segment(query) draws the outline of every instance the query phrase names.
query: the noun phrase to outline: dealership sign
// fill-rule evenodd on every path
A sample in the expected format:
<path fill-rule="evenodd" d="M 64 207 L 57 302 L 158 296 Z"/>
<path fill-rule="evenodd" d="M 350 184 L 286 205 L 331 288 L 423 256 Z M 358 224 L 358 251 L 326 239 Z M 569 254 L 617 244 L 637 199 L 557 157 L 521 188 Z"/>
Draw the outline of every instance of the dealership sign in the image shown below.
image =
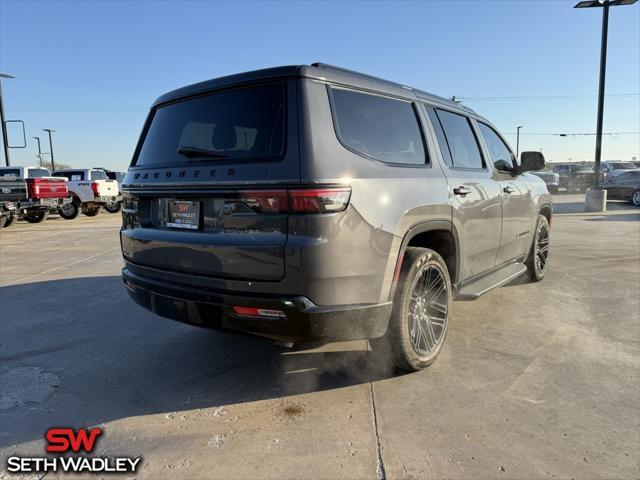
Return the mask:
<path fill-rule="evenodd" d="M 46 433 L 45 438 L 47 442 L 46 451 L 50 454 L 72 454 L 68 456 L 50 456 L 34 457 L 12 456 L 7 459 L 7 471 L 13 473 L 39 473 L 54 472 L 97 473 L 131 473 L 135 472 L 142 458 L 138 457 L 95 457 L 80 453 L 82 451 L 90 453 L 94 450 L 97 440 L 103 433 L 103 429 L 99 428 L 86 429 L 82 428 L 77 430 L 69 428 L 51 428 Z"/>

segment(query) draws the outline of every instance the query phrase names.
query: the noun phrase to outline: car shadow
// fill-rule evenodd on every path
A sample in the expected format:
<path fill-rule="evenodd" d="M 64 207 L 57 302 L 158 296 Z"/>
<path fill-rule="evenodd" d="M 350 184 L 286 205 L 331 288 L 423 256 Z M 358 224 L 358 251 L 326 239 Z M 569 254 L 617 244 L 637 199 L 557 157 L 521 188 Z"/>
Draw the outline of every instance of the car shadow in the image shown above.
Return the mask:
<path fill-rule="evenodd" d="M 234 404 L 344 387 L 392 377 L 400 374 L 363 346 L 360 350 L 330 351 L 287 349 L 267 340 L 205 330 L 161 318 L 143 309 L 130 300 L 119 276 L 59 280 L 0 287 L 3 320 L 0 324 L 0 425 L 0 448 L 40 438 L 49 427 L 58 425 L 81 426 L 98 425 L 121 418 Z"/>

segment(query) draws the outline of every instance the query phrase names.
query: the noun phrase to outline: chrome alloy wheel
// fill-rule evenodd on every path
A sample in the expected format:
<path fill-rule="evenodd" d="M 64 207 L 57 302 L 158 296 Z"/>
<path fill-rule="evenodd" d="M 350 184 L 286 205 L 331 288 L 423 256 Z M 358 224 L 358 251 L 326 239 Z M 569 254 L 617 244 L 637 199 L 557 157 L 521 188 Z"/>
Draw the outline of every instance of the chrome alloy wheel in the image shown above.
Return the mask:
<path fill-rule="evenodd" d="M 640 191 L 634 191 L 632 195 L 632 204 L 635 206 L 640 206 Z"/>
<path fill-rule="evenodd" d="M 545 224 L 541 224 L 538 229 L 537 234 L 535 254 L 535 265 L 538 273 L 543 274 L 545 271 L 547 265 L 549 253 L 549 232 L 547 227 Z"/>
<path fill-rule="evenodd" d="M 443 272 L 435 265 L 428 263 L 416 277 L 413 284 L 408 316 L 408 324 L 411 344 L 415 352 L 421 356 L 428 356 L 436 349 L 443 340 L 448 316 L 448 293 Z"/>

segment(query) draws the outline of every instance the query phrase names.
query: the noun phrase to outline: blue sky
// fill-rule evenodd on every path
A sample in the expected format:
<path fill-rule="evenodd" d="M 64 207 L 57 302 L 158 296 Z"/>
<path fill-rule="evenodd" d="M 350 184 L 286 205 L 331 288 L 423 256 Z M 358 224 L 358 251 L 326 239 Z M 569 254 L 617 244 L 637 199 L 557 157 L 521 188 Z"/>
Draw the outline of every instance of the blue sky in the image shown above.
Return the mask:
<path fill-rule="evenodd" d="M 521 149 L 542 149 L 549 161 L 592 160 L 595 137 L 563 137 L 533 134 L 595 132 L 601 16 L 600 9 L 574 10 L 574 1 L 508 1 L 338 2 L 78 1 L 65 2 L 0 0 L 0 70 L 17 78 L 3 81 L 6 117 L 26 121 L 28 149 L 12 151 L 13 164 L 35 164 L 35 136 L 41 135 L 45 152 L 49 146 L 42 128 L 54 128 L 55 160 L 78 167 L 99 165 L 124 170 L 129 162 L 150 102 L 167 90 L 209 78 L 269 66 L 322 61 L 377 75 L 444 96 L 468 97 L 465 104 L 491 119 L 515 146 L 515 127 L 521 124 Z M 640 4 L 611 9 L 607 86 L 607 94 L 633 94 L 607 98 L 604 132 L 640 132 Z M 628 159 L 640 155 L 640 135 L 605 136 L 603 159 Z M 565 98 L 513 99 L 494 97 L 535 97 L 560 96 Z"/>

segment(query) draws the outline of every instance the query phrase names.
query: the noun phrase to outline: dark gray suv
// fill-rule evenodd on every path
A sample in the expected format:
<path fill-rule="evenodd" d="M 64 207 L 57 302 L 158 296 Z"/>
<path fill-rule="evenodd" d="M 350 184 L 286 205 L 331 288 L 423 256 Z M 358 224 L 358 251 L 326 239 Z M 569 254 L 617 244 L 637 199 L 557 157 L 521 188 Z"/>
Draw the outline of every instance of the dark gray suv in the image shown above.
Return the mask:
<path fill-rule="evenodd" d="M 453 298 L 472 299 L 526 272 L 536 281 L 544 276 L 549 255 L 549 236 L 552 211 L 551 198 L 543 181 L 526 171 L 544 168 L 544 159 L 539 152 L 524 152 L 519 166 L 509 146 L 490 122 L 456 103 L 406 86 L 325 64 L 273 68 L 220 78 L 181 88 L 160 97 L 152 107 L 123 185 L 124 201 L 121 241 L 125 264 L 123 275 L 125 285 L 134 301 L 160 315 L 198 326 L 253 334 L 285 342 L 329 341 L 367 338 L 403 369 L 416 370 L 433 363 L 443 345 Z"/>

